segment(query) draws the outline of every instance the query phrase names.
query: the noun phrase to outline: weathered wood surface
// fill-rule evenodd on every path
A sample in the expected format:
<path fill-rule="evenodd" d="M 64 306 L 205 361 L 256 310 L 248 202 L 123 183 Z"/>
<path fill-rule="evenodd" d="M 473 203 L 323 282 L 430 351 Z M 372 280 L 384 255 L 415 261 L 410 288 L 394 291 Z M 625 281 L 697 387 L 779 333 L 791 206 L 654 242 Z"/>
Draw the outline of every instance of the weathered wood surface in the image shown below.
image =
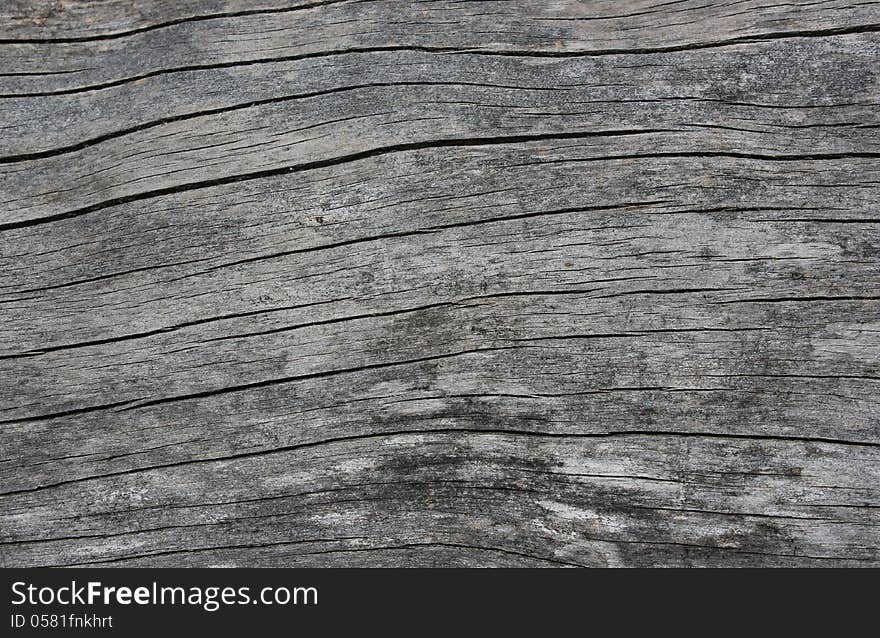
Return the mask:
<path fill-rule="evenodd" d="M 0 565 L 585 565 L 879 565 L 880 487 L 880 2 L 653 1 L 603 2 L 341 2 L 12 0 L 0 11 Z"/>

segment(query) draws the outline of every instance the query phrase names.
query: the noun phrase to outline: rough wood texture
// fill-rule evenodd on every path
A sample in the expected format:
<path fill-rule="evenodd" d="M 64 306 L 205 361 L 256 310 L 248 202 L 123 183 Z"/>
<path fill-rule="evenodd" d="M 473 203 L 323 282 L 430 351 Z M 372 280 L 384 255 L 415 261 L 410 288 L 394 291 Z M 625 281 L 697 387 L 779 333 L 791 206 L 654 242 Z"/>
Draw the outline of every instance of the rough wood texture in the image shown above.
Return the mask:
<path fill-rule="evenodd" d="M 0 565 L 418 565 L 595 566 L 880 565 L 880 217 L 880 3 L 831 1 L 359 2 L 13 0 L 0 5 Z"/>

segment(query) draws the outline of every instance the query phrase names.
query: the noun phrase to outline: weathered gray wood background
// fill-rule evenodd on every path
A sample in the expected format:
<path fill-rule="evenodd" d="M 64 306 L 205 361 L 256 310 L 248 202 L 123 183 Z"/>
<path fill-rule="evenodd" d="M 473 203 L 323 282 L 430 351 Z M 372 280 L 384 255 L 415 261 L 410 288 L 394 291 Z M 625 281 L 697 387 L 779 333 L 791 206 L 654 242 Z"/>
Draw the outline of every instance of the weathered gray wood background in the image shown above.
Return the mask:
<path fill-rule="evenodd" d="M 474 566 L 879 565 L 880 541 L 880 2 L 762 0 L 429 2 L 247 0 L 5 0 L 0 7 L 0 557 L 1 565 Z"/>

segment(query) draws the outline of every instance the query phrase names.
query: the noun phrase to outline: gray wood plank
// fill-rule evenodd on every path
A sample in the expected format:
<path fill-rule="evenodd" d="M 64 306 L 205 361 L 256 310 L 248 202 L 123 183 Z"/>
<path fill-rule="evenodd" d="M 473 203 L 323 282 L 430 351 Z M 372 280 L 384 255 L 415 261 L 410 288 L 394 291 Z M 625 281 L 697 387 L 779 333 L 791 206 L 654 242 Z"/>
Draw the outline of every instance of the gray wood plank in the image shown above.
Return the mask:
<path fill-rule="evenodd" d="M 7 4 L 0 39 L 0 565 L 119 565 L 864 566 L 880 564 L 880 297 L 879 3 L 646 2 L 536 3 L 238 2 L 46 3 L 35 0 Z"/>

